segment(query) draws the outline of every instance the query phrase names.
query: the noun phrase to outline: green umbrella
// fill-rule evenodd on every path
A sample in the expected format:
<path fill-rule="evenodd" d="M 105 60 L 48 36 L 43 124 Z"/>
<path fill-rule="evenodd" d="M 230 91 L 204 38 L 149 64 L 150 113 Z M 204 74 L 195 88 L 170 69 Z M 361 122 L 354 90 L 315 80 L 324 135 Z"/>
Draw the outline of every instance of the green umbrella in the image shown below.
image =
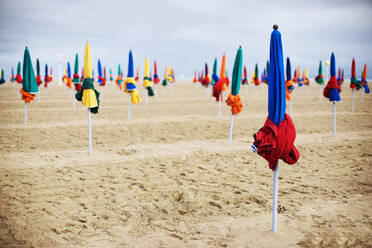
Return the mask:
<path fill-rule="evenodd" d="M 39 90 L 36 81 L 29 51 L 27 47 L 26 47 L 24 55 L 23 68 L 23 80 L 22 85 L 23 91 L 25 91 L 29 93 L 30 94 L 34 94 L 39 92 Z"/>
<path fill-rule="evenodd" d="M 37 59 L 36 66 L 36 74 L 37 72 L 36 81 L 38 86 L 42 83 L 40 73 L 40 66 L 39 59 Z"/>
<path fill-rule="evenodd" d="M 16 81 L 20 84 L 22 83 L 21 70 L 21 64 L 22 63 L 18 62 L 17 69 Z"/>
<path fill-rule="evenodd" d="M 319 67 L 318 76 L 316 76 L 315 81 L 319 84 L 321 85 L 324 84 L 323 72 L 322 71 L 322 61 L 320 61 Z"/>
<path fill-rule="evenodd" d="M 212 80 L 211 84 L 214 85 L 215 85 L 216 82 L 220 80 L 219 79 L 217 75 L 217 58 L 215 58 L 213 69 Z"/>
<path fill-rule="evenodd" d="M 267 79 L 269 76 L 269 60 L 267 60 L 266 68 L 267 74 Z"/>
<path fill-rule="evenodd" d="M 231 93 L 226 101 L 228 106 L 231 106 L 231 116 L 230 125 L 229 140 L 229 144 L 230 146 L 232 141 L 232 137 L 233 125 L 234 115 L 240 113 L 243 107 L 240 98 L 239 93 L 241 81 L 242 67 L 242 51 L 241 47 L 239 47 L 235 60 L 233 69 L 232 80 Z"/>
<path fill-rule="evenodd" d="M 76 83 L 79 84 L 80 82 L 80 78 L 78 74 L 79 66 L 78 58 L 78 54 L 76 53 L 75 59 L 74 70 L 73 80 L 72 82 L 76 84 Z"/>
<path fill-rule="evenodd" d="M 255 69 L 255 82 L 257 80 L 258 82 L 259 74 L 258 76 L 259 72 L 258 69 L 258 65 L 256 62 Z"/>

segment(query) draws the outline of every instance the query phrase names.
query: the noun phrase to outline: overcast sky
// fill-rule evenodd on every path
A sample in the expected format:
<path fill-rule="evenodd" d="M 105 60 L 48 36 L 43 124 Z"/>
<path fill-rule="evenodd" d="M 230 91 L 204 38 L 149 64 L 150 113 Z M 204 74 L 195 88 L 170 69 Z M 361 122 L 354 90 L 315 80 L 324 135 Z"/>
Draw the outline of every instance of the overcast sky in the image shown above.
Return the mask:
<path fill-rule="evenodd" d="M 282 37 L 284 56 L 291 58 L 292 70 L 300 64 L 302 71 L 307 66 L 312 77 L 316 74 L 320 59 L 329 60 L 331 52 L 335 53 L 337 67 L 345 68 L 346 77 L 350 78 L 351 61 L 354 56 L 357 64 L 357 77 L 361 74 L 362 66 L 366 63 L 372 66 L 372 0 L 308 1 L 265 1 L 187 0 L 162 0 L 158 1 L 122 0 L 89 1 L 67 0 L 0 0 L 0 67 L 5 69 L 6 78 L 9 78 L 12 65 L 16 69 L 17 62 L 22 60 L 25 46 L 29 47 L 32 60 L 39 58 L 43 68 L 45 63 L 54 68 L 54 78 L 58 73 L 58 52 L 65 55 L 64 68 L 68 60 L 73 65 L 76 51 L 79 55 L 80 66 L 82 66 L 86 39 L 91 43 L 93 66 L 96 72 L 98 57 L 106 68 L 112 68 L 115 77 L 117 73 L 117 64 L 121 64 L 126 75 L 129 48 L 133 51 L 135 67 L 139 66 L 143 73 L 145 56 L 149 57 L 151 63 L 157 59 L 159 75 L 163 76 L 165 66 L 169 64 L 173 66 L 178 78 L 181 74 L 191 78 L 195 69 L 201 69 L 206 61 L 212 68 L 214 58 L 218 58 L 218 66 L 220 66 L 223 52 L 227 57 L 227 68 L 230 75 L 233 65 L 233 59 L 240 44 L 243 49 L 243 61 L 251 75 L 257 61 L 261 72 L 269 56 L 269 43 L 273 24 L 278 24 Z"/>

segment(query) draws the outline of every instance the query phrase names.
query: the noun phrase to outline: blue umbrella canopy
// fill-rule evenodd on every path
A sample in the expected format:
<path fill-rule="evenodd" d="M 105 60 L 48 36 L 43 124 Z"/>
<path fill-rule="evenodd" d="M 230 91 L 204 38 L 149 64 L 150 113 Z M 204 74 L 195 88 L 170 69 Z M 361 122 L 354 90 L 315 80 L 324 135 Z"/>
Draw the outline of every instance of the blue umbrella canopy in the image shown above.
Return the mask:
<path fill-rule="evenodd" d="M 128 69 L 127 77 L 133 78 L 134 76 L 133 60 L 133 57 L 131 49 L 129 53 Z"/>
<path fill-rule="evenodd" d="M 286 66 L 286 79 L 287 81 L 292 79 L 291 72 L 291 65 L 289 57 L 287 57 Z"/>
<path fill-rule="evenodd" d="M 69 61 L 67 64 L 67 77 L 70 78 L 71 78 L 71 69 Z"/>
<path fill-rule="evenodd" d="M 268 107 L 269 117 L 274 124 L 278 126 L 284 118 L 286 106 L 285 85 L 284 73 L 283 54 L 281 37 L 281 33 L 275 28 L 271 34 L 270 51 L 270 63 L 269 72 L 270 70 L 268 89 Z"/>
<path fill-rule="evenodd" d="M 98 72 L 99 78 L 98 79 L 98 83 L 102 83 L 102 79 L 99 79 L 103 77 L 102 74 L 102 68 L 101 63 L 99 58 L 98 60 Z"/>
<path fill-rule="evenodd" d="M 48 65 L 46 63 L 45 68 L 45 75 L 47 78 L 48 74 Z"/>

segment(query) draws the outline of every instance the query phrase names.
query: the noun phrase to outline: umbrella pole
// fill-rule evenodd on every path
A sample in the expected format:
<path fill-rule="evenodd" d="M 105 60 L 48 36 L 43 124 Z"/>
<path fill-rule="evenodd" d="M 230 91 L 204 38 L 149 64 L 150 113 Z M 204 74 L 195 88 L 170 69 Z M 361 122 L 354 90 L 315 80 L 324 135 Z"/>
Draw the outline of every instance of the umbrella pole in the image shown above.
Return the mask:
<path fill-rule="evenodd" d="M 145 107 L 149 106 L 148 105 L 148 94 L 146 91 L 145 96 Z"/>
<path fill-rule="evenodd" d="M 91 112 L 89 108 L 88 109 L 88 129 L 89 145 L 89 153 L 91 156 L 92 152 L 92 148 L 91 135 Z"/>
<path fill-rule="evenodd" d="M 40 98 L 41 92 L 39 89 L 38 98 L 38 102 L 40 102 Z"/>
<path fill-rule="evenodd" d="M 351 112 L 354 112 L 354 87 L 352 90 L 352 105 Z"/>
<path fill-rule="evenodd" d="M 234 119 L 234 115 L 235 114 L 231 113 L 230 127 L 229 136 L 229 144 L 231 147 L 232 142 L 233 126 Z"/>
<path fill-rule="evenodd" d="M 207 85 L 206 90 L 206 99 L 208 99 L 208 94 L 209 96 L 208 92 L 209 94 L 209 89 Z"/>
<path fill-rule="evenodd" d="M 163 96 L 165 96 L 165 87 L 163 87 Z"/>
<path fill-rule="evenodd" d="M 20 90 L 19 89 L 19 83 L 17 81 L 17 98 L 19 98 L 19 94 Z"/>
<path fill-rule="evenodd" d="M 361 98 L 361 102 L 363 102 L 364 89 L 362 87 Z"/>
<path fill-rule="evenodd" d="M 128 97 L 128 120 L 132 119 L 131 118 L 131 97 L 129 92 Z"/>
<path fill-rule="evenodd" d="M 289 100 L 289 115 L 291 115 L 292 107 L 292 102 L 293 101 Z"/>
<path fill-rule="evenodd" d="M 72 99 L 73 99 L 73 107 L 75 110 L 76 107 L 76 103 L 74 95 Z"/>
<path fill-rule="evenodd" d="M 14 83 L 13 81 L 12 87 L 12 91 L 14 91 L 15 90 Z"/>
<path fill-rule="evenodd" d="M 24 125 L 27 125 L 27 102 L 25 102 L 24 109 Z"/>
<path fill-rule="evenodd" d="M 255 89 L 254 92 L 254 98 L 257 98 L 257 86 L 255 86 L 254 89 Z"/>
<path fill-rule="evenodd" d="M 277 212 L 278 194 L 278 174 L 279 162 L 278 160 L 276 168 L 274 172 L 273 187 L 273 200 L 272 217 L 272 230 L 273 232 L 277 232 Z"/>
<path fill-rule="evenodd" d="M 155 99 L 157 99 L 157 84 L 155 84 Z"/>
<path fill-rule="evenodd" d="M 210 95 L 211 104 L 213 104 L 213 95 L 212 97 L 213 93 L 213 86 L 211 86 L 211 90 Z"/>
<path fill-rule="evenodd" d="M 248 95 L 248 85 L 245 85 L 244 89 L 245 87 L 245 94 Z"/>
<path fill-rule="evenodd" d="M 321 88 L 322 88 L 320 84 L 319 86 L 319 102 L 321 102 Z"/>
<path fill-rule="evenodd" d="M 336 137 L 336 115 L 335 102 L 333 102 L 333 137 Z"/>
<path fill-rule="evenodd" d="M 219 96 L 218 111 L 218 117 L 220 117 L 221 106 L 222 96 L 222 92 L 220 92 Z"/>

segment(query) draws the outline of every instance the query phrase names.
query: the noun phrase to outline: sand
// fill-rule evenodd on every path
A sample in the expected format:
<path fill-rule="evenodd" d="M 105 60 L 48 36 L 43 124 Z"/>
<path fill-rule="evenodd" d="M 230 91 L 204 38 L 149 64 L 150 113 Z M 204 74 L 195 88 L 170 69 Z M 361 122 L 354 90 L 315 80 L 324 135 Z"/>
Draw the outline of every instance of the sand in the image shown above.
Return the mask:
<path fill-rule="evenodd" d="M 40 103 L 37 98 L 28 105 L 28 126 L 23 125 L 23 101 L 17 97 L 11 82 L 0 86 L 0 247 L 372 247 L 372 96 L 366 94 L 360 102 L 360 91 L 355 93 L 355 111 L 351 114 L 351 92 L 348 81 L 343 87 L 342 102 L 336 104 L 337 118 L 337 137 L 332 137 L 332 104 L 324 98 L 318 103 L 318 85 L 297 89 L 293 94 L 292 118 L 297 130 L 296 144 L 301 154 L 298 164 L 290 165 L 279 162 L 279 203 L 278 233 L 271 232 L 272 172 L 263 158 L 251 152 L 252 136 L 264 124 L 267 114 L 267 85 L 260 85 L 255 99 L 253 85 L 241 89 L 243 111 L 235 118 L 232 147 L 227 145 L 231 109 L 222 103 L 221 117 L 217 118 L 217 103 L 207 99 L 205 89 L 190 82 L 175 82 L 172 92 L 158 85 L 158 99 L 150 98 L 147 109 L 144 104 L 145 90 L 140 86 L 139 93 L 143 100 L 141 104 L 132 105 L 132 120 L 127 120 L 128 97 L 109 84 L 105 87 L 99 113 L 92 116 L 93 156 L 88 154 L 87 110 L 78 102 L 74 110 L 71 93 L 53 82 L 48 93 L 42 87 Z"/>

